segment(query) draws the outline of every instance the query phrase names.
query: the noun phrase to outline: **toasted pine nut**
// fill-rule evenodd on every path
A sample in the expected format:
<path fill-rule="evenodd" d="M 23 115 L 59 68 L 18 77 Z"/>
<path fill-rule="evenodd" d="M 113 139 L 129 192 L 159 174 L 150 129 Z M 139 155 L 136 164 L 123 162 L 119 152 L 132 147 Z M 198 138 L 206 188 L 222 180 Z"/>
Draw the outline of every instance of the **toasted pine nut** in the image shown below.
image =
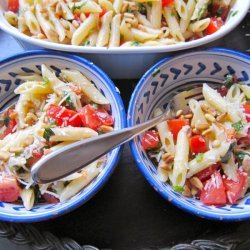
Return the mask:
<path fill-rule="evenodd" d="M 73 19 L 72 24 L 75 28 L 78 28 L 79 27 L 79 23 L 75 20 L 74 21 Z"/>
<path fill-rule="evenodd" d="M 213 116 L 217 115 L 216 114 L 216 110 L 213 109 L 208 106 L 207 104 L 203 103 L 201 104 L 201 108 L 203 112 L 211 114 Z"/>
<path fill-rule="evenodd" d="M 23 146 L 27 146 L 31 145 L 34 141 L 34 137 L 32 135 L 28 135 L 24 142 L 25 145 Z"/>
<path fill-rule="evenodd" d="M 197 177 L 193 177 L 190 179 L 190 183 L 199 190 L 202 190 L 203 186 L 203 185 L 199 178 Z"/>
<path fill-rule="evenodd" d="M 104 125 L 101 125 L 100 127 L 101 131 L 105 133 L 112 132 L 114 130 L 113 127 Z"/>
<path fill-rule="evenodd" d="M 10 147 L 9 151 L 12 153 L 20 153 L 25 149 L 22 147 Z"/>
<path fill-rule="evenodd" d="M 216 118 L 216 121 L 221 122 L 227 117 L 227 113 L 225 112 L 221 114 Z"/>
<path fill-rule="evenodd" d="M 196 187 L 192 187 L 191 192 L 192 196 L 196 196 L 198 193 L 198 189 Z"/>
<path fill-rule="evenodd" d="M 13 111 L 15 112 L 11 112 L 9 115 L 10 119 L 15 119 L 17 116 L 17 112 Z"/>
<path fill-rule="evenodd" d="M 187 119 L 191 119 L 193 116 L 193 114 L 189 113 L 191 114 L 184 115 L 184 118 Z"/>
<path fill-rule="evenodd" d="M 173 162 L 174 160 L 174 155 L 173 157 L 172 155 L 168 157 L 165 161 L 167 164 Z"/>
<path fill-rule="evenodd" d="M 196 126 L 196 129 L 200 130 L 204 130 L 209 128 L 211 126 L 209 124 L 203 123 L 198 123 L 200 124 L 196 124 L 195 128 Z"/>
<path fill-rule="evenodd" d="M 187 185 L 185 185 L 184 188 L 184 190 L 182 194 L 187 197 L 191 197 L 192 196 L 191 191 Z"/>
<path fill-rule="evenodd" d="M 159 162 L 159 167 L 165 170 L 171 170 L 171 166 L 167 164 L 162 160 Z"/>
<path fill-rule="evenodd" d="M 210 128 L 202 132 L 203 137 L 204 136 L 214 131 L 213 130 L 213 129 Z"/>
<path fill-rule="evenodd" d="M 170 156 L 172 155 L 169 153 L 164 153 L 162 156 L 162 158 L 164 161 Z"/>
<path fill-rule="evenodd" d="M 183 114 L 183 110 L 178 110 L 176 113 L 177 118 L 178 117 Z"/>
<path fill-rule="evenodd" d="M 193 127 L 192 132 L 195 134 L 199 134 L 200 133 L 198 129 L 194 128 Z"/>
<path fill-rule="evenodd" d="M 81 13 L 80 16 L 80 20 L 83 22 L 86 18 L 85 14 L 83 13 Z"/>
<path fill-rule="evenodd" d="M 4 161 L 8 161 L 10 157 L 10 154 L 8 152 L 4 151 L 0 151 L 0 160 Z"/>
<path fill-rule="evenodd" d="M 221 144 L 219 140 L 215 140 L 212 142 L 212 146 L 215 148 L 219 147 Z"/>
<path fill-rule="evenodd" d="M 210 114 L 206 113 L 205 116 L 206 119 L 211 122 L 215 122 L 215 117 Z"/>

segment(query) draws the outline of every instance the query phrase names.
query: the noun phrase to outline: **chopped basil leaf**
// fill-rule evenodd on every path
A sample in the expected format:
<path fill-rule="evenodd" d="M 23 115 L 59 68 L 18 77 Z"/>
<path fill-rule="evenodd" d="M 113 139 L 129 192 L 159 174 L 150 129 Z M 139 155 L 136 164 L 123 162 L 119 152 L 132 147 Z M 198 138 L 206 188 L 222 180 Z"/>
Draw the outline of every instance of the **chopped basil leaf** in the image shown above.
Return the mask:
<path fill-rule="evenodd" d="M 200 8 L 198 12 L 198 16 L 197 19 L 200 20 L 203 16 L 205 12 L 206 8 L 207 10 L 207 5 L 205 5 L 205 6 Z"/>
<path fill-rule="evenodd" d="M 4 119 L 4 125 L 7 127 L 10 121 L 10 117 L 8 116 L 7 115 Z"/>
<path fill-rule="evenodd" d="M 223 83 L 226 87 L 227 88 L 229 89 L 234 83 L 233 75 L 229 74 L 228 74 L 223 82 Z"/>
<path fill-rule="evenodd" d="M 196 155 L 195 158 L 197 162 L 201 162 L 203 160 L 204 156 L 204 154 L 202 153 L 200 153 Z"/>
<path fill-rule="evenodd" d="M 133 41 L 131 44 L 131 46 L 139 46 L 140 43 L 136 41 Z"/>
<path fill-rule="evenodd" d="M 139 4 L 138 9 L 138 10 L 141 14 L 146 15 L 146 9 L 144 5 L 143 4 Z"/>
<path fill-rule="evenodd" d="M 83 44 L 83 46 L 89 46 L 90 45 L 90 41 L 85 41 Z"/>
<path fill-rule="evenodd" d="M 227 162 L 231 159 L 230 158 L 235 146 L 236 146 L 236 142 L 232 142 L 234 143 L 231 143 L 228 150 L 224 156 L 222 157 L 221 158 L 221 163 L 225 163 L 223 164 L 229 163 Z"/>
<path fill-rule="evenodd" d="M 70 107 L 71 109 L 75 110 L 75 107 L 73 102 L 69 95 L 66 93 L 65 92 L 64 97 L 67 95 L 68 95 L 66 99 L 65 98 L 66 105 Z"/>
<path fill-rule="evenodd" d="M 73 12 L 77 9 L 81 9 L 85 4 L 86 6 L 87 1 L 85 1 L 81 4 L 77 3 L 74 3 L 73 7 L 72 5 L 72 12 L 75 13 Z"/>
<path fill-rule="evenodd" d="M 175 16 L 175 13 L 172 9 L 171 15 L 172 17 Z"/>
<path fill-rule="evenodd" d="M 244 126 L 240 120 L 239 122 L 233 123 L 232 126 L 235 130 L 237 132 L 239 132 Z"/>
<path fill-rule="evenodd" d="M 238 14 L 238 10 L 237 10 L 233 12 L 232 11 L 232 15 L 233 17 Z"/>
<path fill-rule="evenodd" d="M 152 76 L 154 77 L 158 74 L 160 73 L 160 69 L 158 68 L 157 68 L 153 71 Z"/>
<path fill-rule="evenodd" d="M 49 141 L 51 136 L 56 134 L 52 131 L 53 130 L 49 128 L 45 128 L 43 135 L 43 138 L 47 141 Z"/>
<path fill-rule="evenodd" d="M 244 152 L 237 152 L 236 155 L 237 160 L 240 162 L 242 162 L 244 160 L 245 156 L 249 156 L 250 158 L 250 153 Z"/>
<path fill-rule="evenodd" d="M 180 186 L 173 186 L 173 190 L 176 192 L 180 192 L 180 193 L 184 191 L 184 188 Z"/>
<path fill-rule="evenodd" d="M 43 77 L 43 81 L 45 85 L 48 85 L 49 83 L 49 79 L 47 77 Z"/>

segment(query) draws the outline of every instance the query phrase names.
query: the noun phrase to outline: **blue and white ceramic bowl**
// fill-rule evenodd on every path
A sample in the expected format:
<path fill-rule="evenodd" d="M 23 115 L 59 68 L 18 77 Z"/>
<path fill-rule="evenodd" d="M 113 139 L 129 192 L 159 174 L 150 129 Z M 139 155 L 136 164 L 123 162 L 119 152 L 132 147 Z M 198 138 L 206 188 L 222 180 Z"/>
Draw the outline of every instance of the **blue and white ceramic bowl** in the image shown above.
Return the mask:
<path fill-rule="evenodd" d="M 111 111 L 115 121 L 114 127 L 117 130 L 125 127 L 126 123 L 124 106 L 118 90 L 108 76 L 91 62 L 77 56 L 57 52 L 37 51 L 19 54 L 6 59 L 0 62 L 0 108 L 7 104 L 14 96 L 13 90 L 20 84 L 20 80 L 16 78 L 17 73 L 27 72 L 40 71 L 39 65 L 44 63 L 56 72 L 60 72 L 60 69 L 68 68 L 81 71 L 87 76 L 106 97 L 111 103 Z M 3 220 L 17 222 L 31 222 L 50 219 L 59 216 L 72 210 L 83 204 L 89 199 L 101 188 L 111 175 L 119 159 L 121 151 L 121 148 L 116 148 L 108 154 L 106 163 L 101 173 L 84 189 L 79 193 L 67 201 L 56 204 L 40 204 L 34 207 L 32 210 L 28 211 L 21 205 L 0 202 L 0 220 Z"/>
<path fill-rule="evenodd" d="M 141 79 L 134 91 L 129 106 L 127 122 L 129 126 L 135 125 L 152 118 L 153 111 L 158 107 L 165 109 L 168 100 L 171 98 L 170 94 L 179 86 L 195 82 L 204 82 L 220 84 L 223 80 L 225 75 L 229 73 L 234 73 L 243 81 L 250 83 L 250 57 L 241 53 L 223 49 L 212 49 L 212 50 L 189 53 L 172 58 L 167 58 L 161 61 L 150 69 Z M 250 219 L 250 193 L 236 205 L 229 205 L 222 207 L 208 206 L 204 205 L 199 201 L 191 198 L 187 198 L 178 193 L 174 192 L 170 185 L 162 182 L 158 179 L 156 169 L 144 150 L 141 145 L 141 137 L 138 137 L 130 143 L 133 155 L 140 169 L 147 180 L 154 188 L 158 192 L 166 199 L 178 207 L 200 217 L 219 220 L 241 220 Z"/>

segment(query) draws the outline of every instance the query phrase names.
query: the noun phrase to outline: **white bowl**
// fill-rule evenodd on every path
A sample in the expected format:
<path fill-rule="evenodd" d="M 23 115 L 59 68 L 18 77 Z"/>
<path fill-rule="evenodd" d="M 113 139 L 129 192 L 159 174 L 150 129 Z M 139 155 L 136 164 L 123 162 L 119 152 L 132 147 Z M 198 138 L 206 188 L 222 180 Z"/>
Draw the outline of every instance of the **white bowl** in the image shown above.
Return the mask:
<path fill-rule="evenodd" d="M 113 78 L 124 78 L 129 79 L 134 78 L 138 78 L 150 67 L 155 63 L 166 56 L 165 52 L 173 52 L 196 47 L 206 44 L 221 38 L 234 29 L 243 19 L 247 13 L 250 7 L 250 0 L 235 0 L 224 26 L 212 35 L 209 35 L 199 39 L 183 43 L 153 47 L 119 47 L 115 48 L 97 47 L 89 47 L 68 45 L 50 42 L 33 38 L 19 32 L 6 21 L 3 15 L 4 10 L 6 10 L 6 0 L 0 0 L 0 28 L 7 32 L 19 40 L 26 43 L 32 44 L 36 48 L 39 47 L 56 50 L 84 54 L 84 57 L 94 62 Z M 24 43 L 25 48 L 34 48 L 34 47 L 27 47 Z"/>

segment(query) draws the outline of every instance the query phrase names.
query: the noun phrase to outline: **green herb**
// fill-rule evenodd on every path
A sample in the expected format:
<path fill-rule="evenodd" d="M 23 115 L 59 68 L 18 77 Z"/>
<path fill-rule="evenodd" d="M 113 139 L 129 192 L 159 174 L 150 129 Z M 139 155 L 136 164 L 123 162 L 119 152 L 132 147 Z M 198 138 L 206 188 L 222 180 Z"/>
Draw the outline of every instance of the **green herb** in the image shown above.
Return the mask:
<path fill-rule="evenodd" d="M 68 95 L 66 99 L 65 98 L 66 105 L 70 107 L 71 109 L 75 110 L 75 107 L 73 102 L 69 95 L 66 93 L 65 92 L 64 97 L 67 95 Z"/>
<path fill-rule="evenodd" d="M 173 186 L 173 189 L 175 192 L 179 192 L 180 193 L 184 191 L 184 188 L 180 186 Z"/>
<path fill-rule="evenodd" d="M 138 9 L 138 10 L 141 14 L 146 15 L 146 8 L 143 4 L 139 4 Z"/>
<path fill-rule="evenodd" d="M 224 79 L 223 83 L 226 87 L 227 88 L 229 89 L 234 83 L 234 80 L 233 75 L 229 74 L 227 76 L 226 74 L 225 81 Z"/>
<path fill-rule="evenodd" d="M 4 119 L 4 125 L 7 127 L 10 121 L 10 117 L 8 116 L 7 115 Z"/>
<path fill-rule="evenodd" d="M 133 13 L 133 10 L 129 9 L 126 11 L 129 13 Z"/>
<path fill-rule="evenodd" d="M 221 158 L 221 163 L 225 163 L 224 164 L 228 163 L 229 159 L 230 160 L 232 152 L 233 152 L 234 148 L 235 147 L 237 143 L 236 142 L 232 142 L 234 143 L 231 143 L 228 150 L 224 156 L 222 157 Z"/>
<path fill-rule="evenodd" d="M 232 13 L 232 17 L 236 16 L 238 14 L 238 10 L 237 10 L 233 12 Z"/>
<path fill-rule="evenodd" d="M 221 7 L 219 8 L 218 8 L 216 12 L 217 12 L 218 15 L 222 15 L 224 11 L 224 9 L 225 8 Z"/>
<path fill-rule="evenodd" d="M 139 46 L 140 43 L 136 41 L 133 41 L 131 44 L 131 46 Z"/>
<path fill-rule="evenodd" d="M 85 41 L 83 44 L 83 46 L 89 46 L 90 45 L 90 41 Z"/>
<path fill-rule="evenodd" d="M 244 160 L 245 156 L 249 156 L 250 158 L 250 153 L 244 152 L 237 152 L 236 155 L 237 160 L 240 162 L 242 162 Z"/>
<path fill-rule="evenodd" d="M 154 77 L 158 74 L 160 73 L 160 69 L 158 68 L 157 68 L 153 71 L 152 76 Z"/>
<path fill-rule="evenodd" d="M 47 77 L 43 77 L 43 79 L 44 85 L 48 85 L 49 83 L 49 79 Z"/>
<path fill-rule="evenodd" d="M 237 132 L 239 132 L 244 126 L 240 120 L 239 122 L 233 123 L 232 126 L 235 130 Z"/>
<path fill-rule="evenodd" d="M 15 157 L 18 157 L 22 154 L 19 152 L 17 153 L 15 153 Z"/>
<path fill-rule="evenodd" d="M 174 17 L 175 15 L 175 13 L 173 9 L 171 12 L 171 16 Z"/>
<path fill-rule="evenodd" d="M 82 2 L 81 4 L 77 3 L 74 3 L 73 7 L 72 5 L 72 12 L 75 13 L 73 12 L 77 9 L 81 9 L 85 4 L 86 6 L 87 1 Z"/>
<path fill-rule="evenodd" d="M 13 168 L 12 169 L 16 172 L 18 172 L 21 167 L 22 166 L 15 165 L 11 167 Z"/>
<path fill-rule="evenodd" d="M 160 146 L 158 149 L 153 149 L 148 151 L 149 154 L 159 154 L 161 150 Z"/>
<path fill-rule="evenodd" d="M 198 16 L 197 19 L 200 20 L 204 14 L 204 13 L 207 8 L 206 4 L 205 6 L 200 8 L 198 12 Z"/>
<path fill-rule="evenodd" d="M 52 131 L 53 130 L 49 128 L 45 128 L 43 135 L 43 138 L 47 141 L 49 141 L 51 136 L 55 135 L 56 134 Z"/>
<path fill-rule="evenodd" d="M 200 153 L 196 155 L 195 158 L 197 162 L 201 162 L 203 160 L 204 156 L 204 154 L 202 153 Z"/>

